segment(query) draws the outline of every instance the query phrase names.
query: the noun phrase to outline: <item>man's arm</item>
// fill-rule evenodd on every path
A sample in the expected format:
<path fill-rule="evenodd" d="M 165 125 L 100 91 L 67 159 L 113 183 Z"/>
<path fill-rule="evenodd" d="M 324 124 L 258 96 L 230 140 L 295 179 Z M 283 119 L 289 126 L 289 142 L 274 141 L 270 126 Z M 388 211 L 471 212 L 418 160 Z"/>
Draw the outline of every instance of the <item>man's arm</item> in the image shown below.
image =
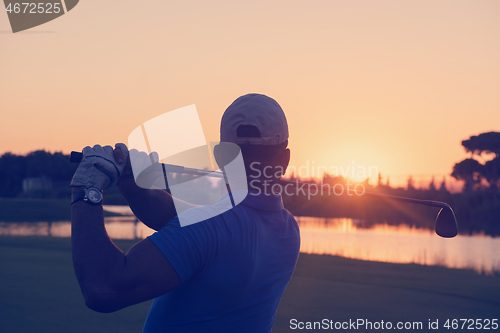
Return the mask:
<path fill-rule="evenodd" d="M 112 243 L 105 230 L 102 205 L 94 206 L 79 200 L 72 205 L 72 248 L 74 269 L 87 306 L 95 311 L 104 312 L 112 312 L 162 295 L 176 288 L 181 284 L 181 280 L 170 263 L 156 246 L 148 239 L 143 240 L 136 244 L 125 254 Z M 77 187 L 72 188 L 73 194 L 83 188 Z"/>
<path fill-rule="evenodd" d="M 168 221 L 177 216 L 176 206 L 181 209 L 181 212 L 197 206 L 177 199 L 174 206 L 174 200 L 168 192 L 161 189 L 145 189 L 137 186 L 134 178 L 130 160 L 130 154 L 125 161 L 121 148 L 116 147 L 112 153 L 117 163 L 121 165 L 125 163 L 123 174 L 118 179 L 116 184 L 122 194 L 126 200 L 136 217 L 149 227 L 157 231 L 161 229 Z"/>
<path fill-rule="evenodd" d="M 116 184 L 124 198 L 125 198 L 135 216 L 147 226 L 157 231 L 161 229 L 165 224 L 177 215 L 173 200 L 170 194 L 166 191 L 159 189 L 145 189 L 136 185 L 134 178 L 132 174 L 126 174 L 119 178 Z"/>

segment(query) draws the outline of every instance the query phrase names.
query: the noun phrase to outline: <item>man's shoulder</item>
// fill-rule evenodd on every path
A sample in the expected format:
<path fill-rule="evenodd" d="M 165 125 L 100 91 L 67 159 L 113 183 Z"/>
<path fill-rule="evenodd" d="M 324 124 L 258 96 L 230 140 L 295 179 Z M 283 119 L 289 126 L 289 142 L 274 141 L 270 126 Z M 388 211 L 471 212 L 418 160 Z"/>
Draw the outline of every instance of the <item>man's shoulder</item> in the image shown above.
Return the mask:
<path fill-rule="evenodd" d="M 273 220 L 282 220 L 293 225 L 298 229 L 297 223 L 294 217 L 283 205 L 281 195 L 275 195 L 257 194 L 249 192 L 247 196 L 236 205 L 233 205 L 229 199 L 223 200 L 219 200 L 214 206 L 200 206 L 186 210 L 170 221 L 167 225 L 191 229 L 196 226 L 196 228 L 202 228 L 209 226 L 225 225 L 229 223 L 233 223 L 239 220 L 243 221 L 247 220 L 250 221 L 256 219 L 269 219 L 271 215 Z"/>

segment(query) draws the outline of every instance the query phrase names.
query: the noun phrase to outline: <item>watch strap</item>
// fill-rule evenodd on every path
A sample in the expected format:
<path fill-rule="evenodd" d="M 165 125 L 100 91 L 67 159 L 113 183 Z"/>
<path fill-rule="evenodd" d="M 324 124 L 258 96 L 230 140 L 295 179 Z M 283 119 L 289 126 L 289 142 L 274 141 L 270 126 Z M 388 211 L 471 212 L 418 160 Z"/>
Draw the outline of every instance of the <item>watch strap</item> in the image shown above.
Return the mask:
<path fill-rule="evenodd" d="M 71 199 L 71 204 L 72 204 L 78 201 L 85 200 L 86 196 L 86 192 L 85 189 L 83 189 L 79 191 L 72 194 Z"/>

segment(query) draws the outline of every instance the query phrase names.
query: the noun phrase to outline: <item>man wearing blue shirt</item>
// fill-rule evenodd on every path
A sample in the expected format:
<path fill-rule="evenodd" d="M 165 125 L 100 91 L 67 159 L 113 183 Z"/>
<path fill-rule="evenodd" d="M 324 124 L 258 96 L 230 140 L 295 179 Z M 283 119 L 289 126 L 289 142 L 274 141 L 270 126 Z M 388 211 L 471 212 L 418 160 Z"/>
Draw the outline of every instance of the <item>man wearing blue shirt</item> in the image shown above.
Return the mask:
<path fill-rule="evenodd" d="M 74 268 L 87 306 L 99 312 L 110 312 L 154 298 L 143 332 L 270 332 L 279 302 L 294 270 L 300 244 L 298 225 L 292 215 L 283 208 L 281 195 L 273 193 L 268 183 L 278 180 L 288 165 L 291 151 L 287 148 L 288 128 L 284 113 L 276 101 L 261 94 L 247 94 L 235 100 L 224 113 L 221 123 L 221 141 L 237 144 L 241 150 L 248 178 L 254 180 L 245 199 L 234 207 L 206 220 L 186 226 L 180 225 L 171 196 L 165 191 L 138 188 L 131 173 L 130 162 L 126 163 L 126 148 L 119 146 L 113 151 L 111 147 L 86 148 L 82 162 L 73 179 L 72 234 Z M 116 248 L 107 235 L 104 226 L 101 201 L 91 190 L 105 188 L 117 178 L 118 186 L 137 217 L 157 232 L 133 246 L 126 254 Z M 213 208 L 226 204 L 229 199 L 227 194 Z M 184 213 L 195 215 L 200 208 L 193 208 Z M 262 175 L 269 175 L 268 179 L 262 180 Z"/>

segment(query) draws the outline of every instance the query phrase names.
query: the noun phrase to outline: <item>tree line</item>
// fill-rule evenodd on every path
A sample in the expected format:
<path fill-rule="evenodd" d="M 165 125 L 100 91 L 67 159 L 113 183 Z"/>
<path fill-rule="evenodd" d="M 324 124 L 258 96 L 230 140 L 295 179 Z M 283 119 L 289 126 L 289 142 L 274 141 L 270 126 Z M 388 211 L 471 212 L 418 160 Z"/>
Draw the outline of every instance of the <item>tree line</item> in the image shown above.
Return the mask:
<path fill-rule="evenodd" d="M 8 153 L 3 154 L 0 158 L 0 197 L 17 197 L 23 195 L 22 183 L 25 178 L 47 178 L 55 185 L 56 191 L 62 187 L 66 187 L 69 194 L 69 184 L 76 169 L 77 165 L 70 163 L 69 156 L 59 152 L 52 153 L 42 150 L 36 150 L 24 156 Z"/>

